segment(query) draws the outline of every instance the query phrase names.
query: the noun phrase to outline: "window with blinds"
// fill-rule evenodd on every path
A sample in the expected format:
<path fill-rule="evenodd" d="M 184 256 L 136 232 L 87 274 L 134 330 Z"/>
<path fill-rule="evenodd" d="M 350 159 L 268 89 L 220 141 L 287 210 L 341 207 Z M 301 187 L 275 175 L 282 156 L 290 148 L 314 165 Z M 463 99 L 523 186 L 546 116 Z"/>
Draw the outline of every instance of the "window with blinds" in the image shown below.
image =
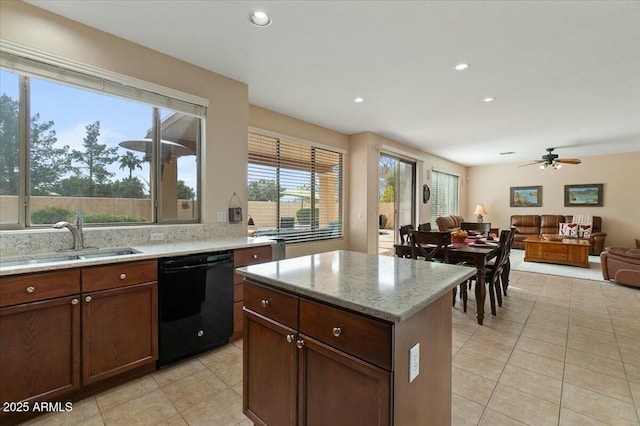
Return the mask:
<path fill-rule="evenodd" d="M 285 239 L 287 243 L 305 242 L 338 238 L 343 237 L 342 213 L 343 207 L 342 193 L 343 177 L 343 154 L 323 148 L 307 144 L 249 132 L 248 159 L 248 212 L 253 224 L 249 226 L 249 234 L 256 236 L 274 236 Z"/>
<path fill-rule="evenodd" d="M 431 225 L 437 229 L 436 218 L 449 215 L 458 215 L 459 211 L 459 206 L 458 202 L 459 198 L 458 184 L 459 180 L 458 176 L 436 171 L 432 171 L 432 176 L 431 199 L 432 204 L 431 215 Z"/>

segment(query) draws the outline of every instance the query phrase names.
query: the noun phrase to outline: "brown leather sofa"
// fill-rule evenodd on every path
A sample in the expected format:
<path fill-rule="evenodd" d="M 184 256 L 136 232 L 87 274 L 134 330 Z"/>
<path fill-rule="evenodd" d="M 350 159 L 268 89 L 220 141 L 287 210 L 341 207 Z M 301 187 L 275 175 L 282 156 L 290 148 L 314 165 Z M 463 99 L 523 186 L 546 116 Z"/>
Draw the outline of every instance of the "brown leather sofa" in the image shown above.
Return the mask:
<path fill-rule="evenodd" d="M 465 221 L 463 217 L 454 215 L 447 215 L 449 216 L 444 216 L 436 218 L 436 223 L 440 231 L 459 230 L 460 228 L 460 224 Z"/>
<path fill-rule="evenodd" d="M 640 287 L 640 249 L 616 247 L 607 247 L 605 251 L 600 254 L 603 278 L 606 280 L 612 280 L 618 283 L 636 287 Z"/>
<path fill-rule="evenodd" d="M 527 237 L 545 234 L 559 234 L 559 223 L 571 223 L 573 216 L 555 215 L 512 215 L 509 224 L 517 229 L 514 237 L 513 248 L 524 249 L 524 241 Z M 593 216 L 592 231 L 589 241 L 590 244 L 589 255 L 599 255 L 604 249 L 605 239 L 607 234 L 602 232 L 602 218 L 598 216 Z"/>

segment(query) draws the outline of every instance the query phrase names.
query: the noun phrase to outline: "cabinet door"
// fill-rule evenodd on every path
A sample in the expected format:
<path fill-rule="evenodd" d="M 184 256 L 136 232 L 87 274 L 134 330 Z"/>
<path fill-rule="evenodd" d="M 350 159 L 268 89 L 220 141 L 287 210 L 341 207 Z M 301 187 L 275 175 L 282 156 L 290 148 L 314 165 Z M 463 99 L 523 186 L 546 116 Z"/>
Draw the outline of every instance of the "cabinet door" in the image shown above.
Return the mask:
<path fill-rule="evenodd" d="M 158 333 L 157 304 L 157 282 L 82 294 L 82 318 L 83 322 L 82 333 L 83 365 L 82 372 L 83 384 L 87 385 L 147 364 L 155 363 L 158 351 L 157 337 Z"/>
<path fill-rule="evenodd" d="M 243 387 L 243 411 L 256 425 L 273 425 L 284 426 L 296 424 L 297 402 L 297 362 L 298 350 L 295 344 L 296 331 L 245 309 L 244 314 Z"/>
<path fill-rule="evenodd" d="M 56 299 L 19 305 L 0 309 L 0 403 L 28 400 L 52 400 L 59 395 L 78 388 L 80 384 L 80 305 L 77 296 Z"/>
<path fill-rule="evenodd" d="M 304 342 L 299 359 L 299 425 L 303 426 L 373 426 L 390 425 L 391 387 L 391 373 L 359 359 L 326 345 L 300 333 L 298 340 Z"/>

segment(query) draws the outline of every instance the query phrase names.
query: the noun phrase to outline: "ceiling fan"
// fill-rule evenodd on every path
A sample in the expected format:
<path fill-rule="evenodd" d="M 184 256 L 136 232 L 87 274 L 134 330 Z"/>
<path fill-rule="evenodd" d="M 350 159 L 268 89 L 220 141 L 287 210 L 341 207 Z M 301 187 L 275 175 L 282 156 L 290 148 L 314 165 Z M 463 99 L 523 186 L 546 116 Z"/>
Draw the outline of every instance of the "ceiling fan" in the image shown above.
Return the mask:
<path fill-rule="evenodd" d="M 551 167 L 555 169 L 562 167 L 562 164 L 571 164 L 576 165 L 581 163 L 581 159 L 569 158 L 558 158 L 559 156 L 553 153 L 555 148 L 546 148 L 547 154 L 543 155 L 541 160 L 534 160 L 533 162 L 518 166 L 521 167 L 537 164 L 540 164 L 540 169 L 546 169 L 547 167 Z"/>

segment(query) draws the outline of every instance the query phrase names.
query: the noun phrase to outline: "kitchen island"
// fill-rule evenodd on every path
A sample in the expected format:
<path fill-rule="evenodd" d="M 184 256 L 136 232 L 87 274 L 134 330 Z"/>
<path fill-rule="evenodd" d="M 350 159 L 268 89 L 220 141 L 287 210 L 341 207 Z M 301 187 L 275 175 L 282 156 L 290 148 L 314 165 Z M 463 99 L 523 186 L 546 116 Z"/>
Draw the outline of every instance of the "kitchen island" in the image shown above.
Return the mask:
<path fill-rule="evenodd" d="M 261 425 L 425 425 L 448 425 L 451 421 L 451 289 L 475 274 L 474 268 L 344 251 L 335 251 L 245 267 L 236 270 L 245 277 L 243 392 L 244 413 L 256 424 Z"/>

